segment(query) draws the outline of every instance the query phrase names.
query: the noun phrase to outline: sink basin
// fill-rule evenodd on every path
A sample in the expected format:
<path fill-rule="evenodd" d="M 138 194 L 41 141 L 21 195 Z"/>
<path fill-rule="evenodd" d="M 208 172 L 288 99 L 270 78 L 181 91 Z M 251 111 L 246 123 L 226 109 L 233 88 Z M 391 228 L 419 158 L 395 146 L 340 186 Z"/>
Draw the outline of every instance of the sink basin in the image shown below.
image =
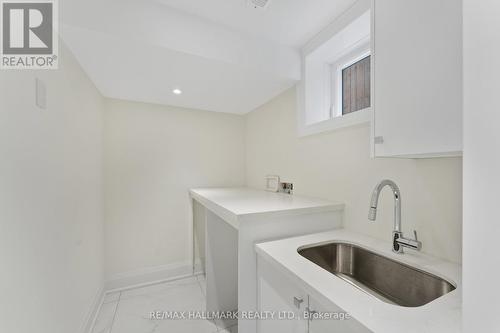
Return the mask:
<path fill-rule="evenodd" d="M 416 307 L 424 305 L 456 289 L 451 283 L 439 277 L 383 256 L 358 246 L 352 244 L 336 242 L 326 244 L 305 246 L 298 249 L 299 254 L 319 266 L 345 281 L 367 293 L 378 298 L 383 301 L 405 307 Z"/>

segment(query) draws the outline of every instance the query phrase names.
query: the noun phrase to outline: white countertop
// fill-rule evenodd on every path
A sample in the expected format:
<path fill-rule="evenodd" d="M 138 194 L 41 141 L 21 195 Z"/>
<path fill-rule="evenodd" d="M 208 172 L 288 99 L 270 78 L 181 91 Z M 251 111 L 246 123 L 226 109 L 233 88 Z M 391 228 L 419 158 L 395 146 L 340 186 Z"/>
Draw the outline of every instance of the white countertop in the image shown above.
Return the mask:
<path fill-rule="evenodd" d="M 235 188 L 199 188 L 190 190 L 191 197 L 237 228 L 242 217 L 261 215 L 280 215 L 322 212 L 340 210 L 344 210 L 344 205 L 340 203 L 314 198 L 303 196 L 272 192 L 243 187 Z"/>
<path fill-rule="evenodd" d="M 461 297 L 462 290 L 460 265 L 406 249 L 405 254 L 401 255 L 393 253 L 389 243 L 342 229 L 332 231 L 262 243 L 255 246 L 258 255 L 290 273 L 306 286 L 307 291 L 334 303 L 348 313 L 355 319 L 374 332 L 389 333 L 413 332 L 454 333 L 461 332 Z M 431 302 L 420 307 L 403 307 L 386 303 L 366 293 L 347 283 L 298 254 L 297 249 L 302 246 L 324 242 L 328 241 L 343 241 L 359 245 L 397 261 L 403 262 L 446 279 L 456 285 L 457 289 Z"/>

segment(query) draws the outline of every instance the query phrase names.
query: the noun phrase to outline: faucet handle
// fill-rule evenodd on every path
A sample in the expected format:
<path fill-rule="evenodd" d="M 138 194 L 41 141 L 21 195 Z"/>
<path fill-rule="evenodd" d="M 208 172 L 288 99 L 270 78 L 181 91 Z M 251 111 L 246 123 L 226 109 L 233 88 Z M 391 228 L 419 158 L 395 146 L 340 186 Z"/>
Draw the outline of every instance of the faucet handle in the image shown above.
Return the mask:
<path fill-rule="evenodd" d="M 414 240 L 417 241 L 418 241 L 417 232 L 416 230 L 413 230 L 414 236 Z"/>

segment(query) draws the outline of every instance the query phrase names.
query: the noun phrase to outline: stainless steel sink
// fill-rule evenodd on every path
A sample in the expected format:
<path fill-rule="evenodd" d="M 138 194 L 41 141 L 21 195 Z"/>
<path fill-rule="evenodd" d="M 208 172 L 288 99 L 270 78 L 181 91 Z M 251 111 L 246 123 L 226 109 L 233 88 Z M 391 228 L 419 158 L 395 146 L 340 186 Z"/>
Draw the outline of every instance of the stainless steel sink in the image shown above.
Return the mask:
<path fill-rule="evenodd" d="M 346 243 L 333 242 L 326 244 L 306 246 L 298 249 L 298 253 L 302 256 L 347 282 L 369 294 L 389 303 L 407 307 L 417 307 L 428 303 L 456 289 L 454 285 L 442 278 L 380 255 L 358 246 Z"/>

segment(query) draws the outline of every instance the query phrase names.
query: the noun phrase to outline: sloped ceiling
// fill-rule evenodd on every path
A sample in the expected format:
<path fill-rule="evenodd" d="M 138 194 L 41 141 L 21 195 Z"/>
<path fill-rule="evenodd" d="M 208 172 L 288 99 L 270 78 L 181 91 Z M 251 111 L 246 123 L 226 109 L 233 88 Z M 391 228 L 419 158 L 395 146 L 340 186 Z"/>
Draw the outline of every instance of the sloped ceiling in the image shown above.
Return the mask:
<path fill-rule="evenodd" d="M 268 8 L 264 10 L 249 8 L 243 0 L 66 0 L 60 2 L 62 24 L 60 30 L 61 36 L 100 91 L 106 97 L 230 113 L 242 114 L 250 111 L 292 86 L 300 79 L 300 46 L 351 5 L 353 0 L 272 0 Z M 173 88 L 179 88 L 184 92 L 178 96 L 172 93 Z"/>

